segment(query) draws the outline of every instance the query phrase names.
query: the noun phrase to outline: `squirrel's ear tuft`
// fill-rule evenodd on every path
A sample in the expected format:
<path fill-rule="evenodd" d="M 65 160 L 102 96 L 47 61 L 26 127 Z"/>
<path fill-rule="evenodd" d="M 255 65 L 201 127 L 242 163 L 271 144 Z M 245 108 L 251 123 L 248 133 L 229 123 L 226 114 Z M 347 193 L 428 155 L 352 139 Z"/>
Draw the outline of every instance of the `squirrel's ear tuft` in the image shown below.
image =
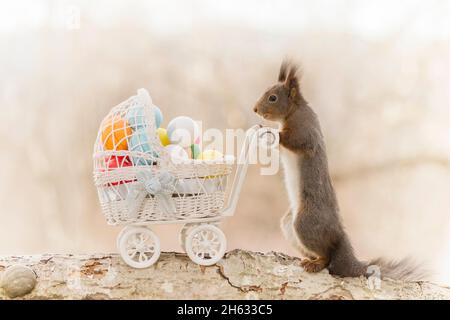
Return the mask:
<path fill-rule="evenodd" d="M 285 84 L 289 91 L 289 96 L 292 98 L 296 97 L 299 93 L 300 89 L 299 81 L 300 82 L 298 73 L 299 67 L 296 65 L 292 64 L 289 69 L 288 74 L 287 73 Z"/>
<path fill-rule="evenodd" d="M 285 59 L 282 63 L 280 69 L 278 79 L 279 82 L 285 82 L 285 81 L 287 77 L 288 70 L 290 63 L 289 61 Z"/>

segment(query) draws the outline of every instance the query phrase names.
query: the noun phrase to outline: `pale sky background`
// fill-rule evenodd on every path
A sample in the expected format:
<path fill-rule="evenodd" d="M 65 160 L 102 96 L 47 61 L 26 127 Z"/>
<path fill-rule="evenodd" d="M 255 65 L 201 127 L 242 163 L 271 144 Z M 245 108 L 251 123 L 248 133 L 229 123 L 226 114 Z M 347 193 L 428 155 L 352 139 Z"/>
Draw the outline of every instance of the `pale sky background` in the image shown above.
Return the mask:
<path fill-rule="evenodd" d="M 276 1 L 275 6 L 271 0 L 246 0 L 211 1 L 205 0 L 181 1 L 167 0 L 169 1 L 149 1 L 144 4 L 140 2 L 135 14 L 152 18 L 138 19 L 143 27 L 165 33 L 178 32 L 184 28 L 190 28 L 198 24 L 213 21 L 217 24 L 235 24 L 261 30 L 281 32 L 294 28 L 311 29 L 323 31 L 336 31 L 354 33 L 370 37 L 380 37 L 393 32 L 402 32 L 413 38 L 436 39 L 443 39 L 450 36 L 450 1 L 442 0 L 425 1 L 421 0 L 318 0 L 314 1 L 302 0 Z M 29 0 L 7 1 L 3 0 L 1 4 L 0 19 L 0 32 L 20 32 L 32 28 L 38 28 L 46 24 L 56 27 L 63 25 L 67 16 L 81 4 L 84 8 L 82 14 L 95 15 L 96 24 L 106 27 L 121 17 L 123 1 L 114 0 L 80 1 L 52 1 Z M 132 0 L 127 2 L 131 11 L 137 2 Z M 53 8 L 48 18 L 48 7 L 49 2 Z"/>

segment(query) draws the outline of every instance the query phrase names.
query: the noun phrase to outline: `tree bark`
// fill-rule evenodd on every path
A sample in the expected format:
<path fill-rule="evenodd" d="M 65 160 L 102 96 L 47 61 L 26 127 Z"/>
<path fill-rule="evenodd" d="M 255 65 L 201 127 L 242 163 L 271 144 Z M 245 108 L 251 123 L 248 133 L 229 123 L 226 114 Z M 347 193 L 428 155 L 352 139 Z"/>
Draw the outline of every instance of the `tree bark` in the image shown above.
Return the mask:
<path fill-rule="evenodd" d="M 360 278 L 337 278 L 329 275 L 326 270 L 316 274 L 308 274 L 300 266 L 300 259 L 287 256 L 280 253 L 257 253 L 239 250 L 230 251 L 216 266 L 204 267 L 192 263 L 186 255 L 178 253 L 163 253 L 156 264 L 146 269 L 135 269 L 128 267 L 116 254 L 88 255 L 46 255 L 0 257 L 0 278 L 8 266 L 20 264 L 33 268 L 37 276 L 37 284 L 32 292 L 17 299 L 450 299 L 450 289 L 425 282 L 408 282 Z M 0 288 L 0 299 L 8 299 L 6 292 Z"/>

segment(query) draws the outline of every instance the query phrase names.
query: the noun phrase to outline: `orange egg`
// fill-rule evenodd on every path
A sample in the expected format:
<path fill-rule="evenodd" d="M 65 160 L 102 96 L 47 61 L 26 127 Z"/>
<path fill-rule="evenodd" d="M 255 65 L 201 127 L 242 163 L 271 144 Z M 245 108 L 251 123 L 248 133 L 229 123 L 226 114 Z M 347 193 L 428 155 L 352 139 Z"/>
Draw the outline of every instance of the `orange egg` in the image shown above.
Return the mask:
<path fill-rule="evenodd" d="M 102 141 L 105 149 L 110 150 L 128 150 L 128 146 L 127 137 L 132 134 L 132 130 L 126 121 L 119 117 L 113 117 L 105 120 L 102 125 L 103 128 L 102 133 Z"/>

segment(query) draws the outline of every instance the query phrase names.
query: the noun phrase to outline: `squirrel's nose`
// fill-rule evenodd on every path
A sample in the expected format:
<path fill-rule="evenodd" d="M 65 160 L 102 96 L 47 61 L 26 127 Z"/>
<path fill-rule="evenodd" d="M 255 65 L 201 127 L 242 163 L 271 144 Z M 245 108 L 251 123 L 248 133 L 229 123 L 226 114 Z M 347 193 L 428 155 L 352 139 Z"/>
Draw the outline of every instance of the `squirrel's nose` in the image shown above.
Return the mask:
<path fill-rule="evenodd" d="M 254 107 L 253 110 L 256 114 L 258 110 L 257 107 Z"/>

